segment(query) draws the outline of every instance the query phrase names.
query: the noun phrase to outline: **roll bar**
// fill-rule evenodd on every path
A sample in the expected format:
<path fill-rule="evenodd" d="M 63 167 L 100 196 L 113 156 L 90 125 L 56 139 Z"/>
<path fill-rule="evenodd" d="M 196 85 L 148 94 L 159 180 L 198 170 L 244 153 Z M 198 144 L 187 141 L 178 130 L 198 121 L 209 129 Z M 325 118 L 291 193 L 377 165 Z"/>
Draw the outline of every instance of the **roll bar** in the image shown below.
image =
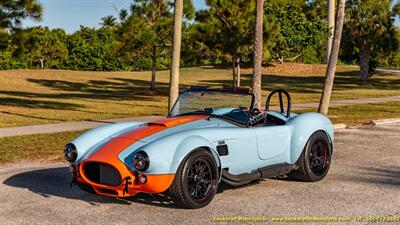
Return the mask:
<path fill-rule="evenodd" d="M 286 96 L 287 100 L 287 104 L 286 117 L 288 118 L 290 117 L 291 105 L 291 98 L 289 94 L 286 90 L 280 89 L 276 89 L 271 92 L 267 98 L 266 105 L 266 112 L 268 112 L 270 107 L 270 101 L 273 95 L 275 95 L 277 92 L 279 95 L 279 101 L 280 109 L 280 113 L 283 114 L 285 113 L 283 103 L 282 93 Z"/>

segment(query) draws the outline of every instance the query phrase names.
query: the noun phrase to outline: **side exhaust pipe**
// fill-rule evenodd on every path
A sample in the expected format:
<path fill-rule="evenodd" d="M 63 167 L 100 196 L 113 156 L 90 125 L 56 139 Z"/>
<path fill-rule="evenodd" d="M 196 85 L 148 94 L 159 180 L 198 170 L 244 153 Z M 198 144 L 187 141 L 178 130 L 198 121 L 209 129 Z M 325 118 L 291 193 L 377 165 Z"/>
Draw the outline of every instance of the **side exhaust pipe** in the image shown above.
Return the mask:
<path fill-rule="evenodd" d="M 222 181 L 230 186 L 237 187 L 245 185 L 250 183 L 253 181 L 265 179 L 280 176 L 288 173 L 293 170 L 298 169 L 298 166 L 294 164 L 282 163 L 283 164 L 278 164 L 260 168 L 250 173 L 245 173 L 237 175 L 230 174 L 227 169 L 223 169 L 222 172 Z"/>

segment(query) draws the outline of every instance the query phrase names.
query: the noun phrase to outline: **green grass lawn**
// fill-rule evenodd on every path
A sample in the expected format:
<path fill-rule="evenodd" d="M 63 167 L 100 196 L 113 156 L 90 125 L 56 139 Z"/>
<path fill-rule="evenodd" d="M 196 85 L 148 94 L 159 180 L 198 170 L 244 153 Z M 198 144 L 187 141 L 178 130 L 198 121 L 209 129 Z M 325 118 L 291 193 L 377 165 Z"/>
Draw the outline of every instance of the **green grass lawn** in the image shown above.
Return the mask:
<path fill-rule="evenodd" d="M 393 101 L 395 102 L 390 102 L 375 104 L 370 104 L 352 105 L 336 107 L 329 109 L 329 117 L 334 124 L 340 123 L 344 123 L 347 125 L 358 125 L 365 124 L 373 120 L 379 119 L 400 118 L 400 101 Z M 297 113 L 307 112 L 307 110 L 300 110 L 302 111 L 297 111 Z"/>
<path fill-rule="evenodd" d="M 36 161 L 40 160 L 45 161 L 60 161 L 63 157 L 63 146 L 84 131 L 76 131 L 72 132 L 66 132 L 47 134 L 40 134 L 20 136 L 0 138 L 0 164 L 30 159 Z M 334 123 L 345 123 L 349 125 L 362 124 L 366 123 L 373 119 L 390 118 L 399 117 L 400 107 L 400 102 L 387 102 L 389 103 L 359 105 L 351 106 L 344 106 L 330 109 L 330 116 L 329 116 Z"/>
<path fill-rule="evenodd" d="M 64 132 L 48 134 L 40 134 L 19 136 L 0 138 L 0 164 L 5 163 L 11 162 L 15 162 L 21 160 L 46 161 L 60 161 L 63 157 L 63 149 L 65 144 L 77 136 L 84 131 L 76 131 L 72 132 Z"/>
<path fill-rule="evenodd" d="M 0 127 L 54 123 L 69 121 L 74 121 L 117 118 L 167 113 L 167 103 L 169 71 L 161 71 L 157 73 L 157 87 L 155 91 L 148 90 L 151 72 L 94 72 L 51 70 L 14 70 L 10 71 L 0 71 Z M 326 69 L 325 65 L 315 65 L 293 64 L 288 63 L 282 65 L 278 64 L 264 68 L 262 81 L 264 99 L 269 91 L 276 88 L 284 88 L 290 91 L 294 103 L 311 102 L 318 102 L 324 79 L 323 75 Z M 339 66 L 335 82 L 332 99 L 349 99 L 400 95 L 400 76 L 388 75 L 373 76 L 369 82 L 361 82 L 358 77 L 357 67 Z M 224 84 L 230 84 L 232 77 L 230 68 L 195 67 L 197 68 L 181 68 L 181 90 L 193 85 L 206 85 L 212 87 L 220 87 Z M 251 86 L 251 69 L 244 68 L 242 72 L 242 86 Z"/>

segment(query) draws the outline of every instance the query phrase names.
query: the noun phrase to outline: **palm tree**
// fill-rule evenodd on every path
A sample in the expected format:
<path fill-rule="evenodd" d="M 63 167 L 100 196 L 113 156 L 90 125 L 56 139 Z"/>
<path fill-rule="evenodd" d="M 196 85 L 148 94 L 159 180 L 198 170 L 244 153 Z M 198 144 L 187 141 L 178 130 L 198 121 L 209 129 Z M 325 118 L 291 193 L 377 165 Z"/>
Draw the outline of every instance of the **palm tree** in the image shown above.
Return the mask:
<path fill-rule="evenodd" d="M 339 52 L 343 28 L 343 25 L 345 13 L 345 6 L 346 0 L 339 0 L 336 17 L 336 21 L 333 40 L 331 52 L 325 79 L 324 88 L 321 97 L 318 112 L 327 116 L 328 112 L 329 104 L 331 96 L 336 69 Z"/>
<path fill-rule="evenodd" d="M 113 27 L 117 24 L 116 19 L 114 16 L 110 15 L 105 17 L 104 16 L 101 20 L 103 21 L 99 24 L 102 25 L 104 27 Z"/>
<path fill-rule="evenodd" d="M 171 67 L 170 76 L 170 83 L 169 106 L 170 111 L 175 103 L 175 102 L 178 97 L 179 91 L 179 75 L 180 57 L 182 29 L 183 6 L 183 0 L 175 0 L 174 5 L 174 28 L 173 47 Z"/>
<path fill-rule="evenodd" d="M 125 22 L 128 16 L 128 11 L 125 9 L 121 9 L 119 13 L 119 18 L 121 22 Z"/>
<path fill-rule="evenodd" d="M 261 78 L 262 74 L 262 64 L 263 36 L 263 24 L 264 4 L 264 0 L 256 0 L 256 21 L 255 28 L 254 51 L 254 63 L 253 86 L 253 92 L 255 96 L 255 101 L 254 103 L 256 108 L 261 108 L 261 88 L 262 82 Z"/>
<path fill-rule="evenodd" d="M 333 35 L 335 34 L 333 34 L 335 23 L 335 0 L 328 0 L 327 5 L 328 3 L 328 27 L 331 33 L 329 34 L 327 46 L 326 53 L 326 62 L 328 65 L 332 47 Z"/>

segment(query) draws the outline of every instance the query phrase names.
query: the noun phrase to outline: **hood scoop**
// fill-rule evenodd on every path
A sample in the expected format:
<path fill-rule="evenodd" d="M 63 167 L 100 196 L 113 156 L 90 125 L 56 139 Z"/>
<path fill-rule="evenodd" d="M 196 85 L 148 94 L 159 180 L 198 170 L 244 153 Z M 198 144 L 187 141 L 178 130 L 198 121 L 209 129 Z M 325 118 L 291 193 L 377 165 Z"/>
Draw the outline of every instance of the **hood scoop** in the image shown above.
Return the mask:
<path fill-rule="evenodd" d="M 197 120 L 207 118 L 207 116 L 186 116 L 182 117 L 176 117 L 166 118 L 158 120 L 148 123 L 149 126 L 163 126 L 169 128 L 183 124 Z"/>
<path fill-rule="evenodd" d="M 208 117 L 206 116 L 201 116 L 195 115 L 197 116 L 186 116 L 178 117 L 166 118 L 154 121 L 149 123 L 145 126 L 141 127 L 125 133 L 119 136 L 121 138 L 126 138 L 136 140 L 140 140 L 156 133 L 166 129 L 187 123 L 194 121 L 204 119 Z"/>

